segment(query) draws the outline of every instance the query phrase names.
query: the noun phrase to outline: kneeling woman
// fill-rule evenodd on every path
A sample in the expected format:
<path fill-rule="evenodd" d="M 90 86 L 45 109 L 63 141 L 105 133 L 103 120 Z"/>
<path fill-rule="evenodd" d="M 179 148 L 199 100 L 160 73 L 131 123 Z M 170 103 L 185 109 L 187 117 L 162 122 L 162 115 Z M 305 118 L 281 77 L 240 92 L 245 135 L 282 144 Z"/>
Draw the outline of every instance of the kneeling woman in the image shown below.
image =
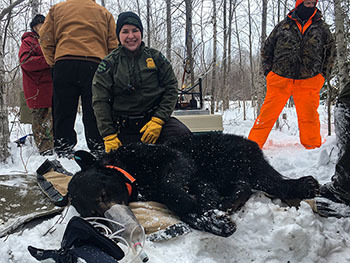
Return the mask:
<path fill-rule="evenodd" d="M 140 18 L 134 12 L 124 12 L 119 15 L 117 22 L 117 35 L 121 45 L 102 60 L 95 74 L 93 81 L 93 106 L 97 121 L 99 130 L 104 140 L 106 153 L 116 149 L 123 144 L 141 141 L 147 143 L 161 143 L 173 136 L 182 136 L 191 134 L 189 129 L 177 119 L 170 116 L 174 110 L 178 95 L 176 78 L 170 63 L 159 51 L 145 46 L 142 40 L 143 28 Z"/>

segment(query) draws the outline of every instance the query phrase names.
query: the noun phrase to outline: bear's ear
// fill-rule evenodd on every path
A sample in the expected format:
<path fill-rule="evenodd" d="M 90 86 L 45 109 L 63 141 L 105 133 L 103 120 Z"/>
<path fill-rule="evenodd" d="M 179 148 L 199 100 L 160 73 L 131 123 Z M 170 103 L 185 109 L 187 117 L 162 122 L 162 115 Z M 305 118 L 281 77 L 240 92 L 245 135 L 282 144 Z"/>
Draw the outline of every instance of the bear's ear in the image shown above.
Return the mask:
<path fill-rule="evenodd" d="M 82 170 L 84 170 L 92 166 L 96 162 L 96 158 L 90 153 L 86 151 L 82 150 L 77 150 L 74 155 L 74 159 L 78 165 L 79 165 Z"/>

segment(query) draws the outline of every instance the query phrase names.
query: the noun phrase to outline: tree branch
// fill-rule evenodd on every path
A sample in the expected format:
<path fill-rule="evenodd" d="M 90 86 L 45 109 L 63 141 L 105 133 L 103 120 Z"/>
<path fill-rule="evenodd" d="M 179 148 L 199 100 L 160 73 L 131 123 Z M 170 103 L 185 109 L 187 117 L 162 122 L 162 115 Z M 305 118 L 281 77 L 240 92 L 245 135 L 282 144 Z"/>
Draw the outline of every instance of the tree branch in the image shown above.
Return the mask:
<path fill-rule="evenodd" d="M 26 0 L 16 0 L 15 2 L 10 5 L 6 8 L 3 9 L 0 13 L 0 20 L 2 20 L 6 14 L 7 14 L 16 6 L 20 4 Z"/>

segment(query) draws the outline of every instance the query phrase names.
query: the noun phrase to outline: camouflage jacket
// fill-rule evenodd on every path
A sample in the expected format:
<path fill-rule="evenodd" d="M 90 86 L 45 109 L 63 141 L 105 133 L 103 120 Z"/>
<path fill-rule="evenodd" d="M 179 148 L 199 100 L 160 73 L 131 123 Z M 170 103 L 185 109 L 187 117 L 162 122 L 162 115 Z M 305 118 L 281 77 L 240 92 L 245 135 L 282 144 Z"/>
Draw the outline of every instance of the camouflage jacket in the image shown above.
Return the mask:
<path fill-rule="evenodd" d="M 135 116 L 141 116 L 155 108 L 154 116 L 167 121 L 174 110 L 178 94 L 177 87 L 177 81 L 171 65 L 167 59 L 157 50 L 147 47 L 142 43 L 139 51 L 135 56 L 122 46 L 118 47 L 102 60 L 94 76 L 92 90 L 93 95 L 92 102 L 99 130 L 103 137 L 117 133 L 115 122 L 118 117 L 122 115 Z"/>
<path fill-rule="evenodd" d="M 330 72 L 334 63 L 335 47 L 335 43 L 328 26 L 322 19 L 322 13 L 318 10 L 311 19 L 312 24 L 307 27 L 307 22 L 303 27 L 301 22 L 297 17 L 295 10 L 292 10 L 286 18 L 275 27 L 267 39 L 262 50 L 262 64 L 265 76 L 271 71 L 283 77 L 294 79 L 305 79 L 313 77 L 321 73 L 325 78 Z M 306 31 L 302 34 L 301 29 Z M 301 28 L 299 30 L 298 23 Z"/>

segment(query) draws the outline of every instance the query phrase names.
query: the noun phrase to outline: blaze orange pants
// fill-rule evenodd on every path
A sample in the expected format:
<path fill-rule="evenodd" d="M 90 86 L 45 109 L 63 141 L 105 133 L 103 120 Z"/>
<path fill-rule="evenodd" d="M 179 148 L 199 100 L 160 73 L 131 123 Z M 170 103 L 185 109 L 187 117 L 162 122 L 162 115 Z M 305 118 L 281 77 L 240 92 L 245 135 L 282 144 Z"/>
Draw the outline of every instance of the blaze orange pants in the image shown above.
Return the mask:
<path fill-rule="evenodd" d="M 261 149 L 266 141 L 271 130 L 289 98 L 293 96 L 297 114 L 300 134 L 300 141 L 303 146 L 308 149 L 312 149 L 321 146 L 320 126 L 319 115 L 317 111 L 319 104 L 320 95 L 319 94 L 324 82 L 324 77 L 320 74 L 308 79 L 296 80 L 282 77 L 272 72 L 271 72 L 266 76 L 267 90 L 264 102 L 259 114 L 249 134 L 248 139 L 257 142 Z"/>

